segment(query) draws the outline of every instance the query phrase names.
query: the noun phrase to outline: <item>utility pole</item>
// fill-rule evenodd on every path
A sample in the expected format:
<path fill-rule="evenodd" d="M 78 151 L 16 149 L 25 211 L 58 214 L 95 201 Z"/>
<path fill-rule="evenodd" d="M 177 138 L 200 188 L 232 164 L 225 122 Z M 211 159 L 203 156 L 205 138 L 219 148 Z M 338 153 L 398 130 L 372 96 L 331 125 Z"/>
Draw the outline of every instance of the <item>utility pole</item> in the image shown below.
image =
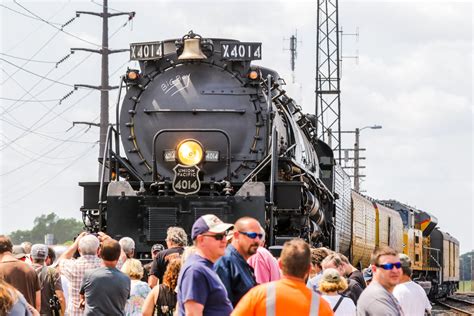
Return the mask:
<path fill-rule="evenodd" d="M 98 16 L 102 18 L 102 45 L 101 49 L 71 48 L 71 51 L 86 51 L 101 54 L 102 59 L 101 62 L 101 85 L 97 86 L 82 84 L 75 85 L 75 87 L 83 87 L 100 90 L 101 92 L 100 115 L 99 162 L 105 163 L 103 156 L 104 152 L 109 122 L 109 91 L 118 88 L 118 86 L 109 86 L 109 60 L 108 58 L 110 54 L 122 52 L 129 52 L 129 49 L 121 49 L 113 50 L 109 49 L 108 36 L 108 18 L 117 16 L 128 15 L 130 20 L 134 18 L 136 12 L 126 12 L 108 13 L 108 0 L 103 0 L 103 9 L 102 13 L 83 11 L 76 11 L 76 16 L 83 14 Z M 99 165 L 99 181 L 101 175 Z"/>

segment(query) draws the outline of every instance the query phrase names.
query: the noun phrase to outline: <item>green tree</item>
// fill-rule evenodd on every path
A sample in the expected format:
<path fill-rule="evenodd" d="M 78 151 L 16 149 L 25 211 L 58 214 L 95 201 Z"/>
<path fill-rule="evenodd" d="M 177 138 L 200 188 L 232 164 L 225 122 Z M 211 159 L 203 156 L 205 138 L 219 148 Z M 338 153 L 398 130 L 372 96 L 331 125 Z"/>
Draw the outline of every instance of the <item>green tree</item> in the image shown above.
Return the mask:
<path fill-rule="evenodd" d="M 60 218 L 53 212 L 48 214 L 44 214 L 34 219 L 34 227 L 30 230 L 18 230 L 11 233 L 10 236 L 14 244 L 18 244 L 24 241 L 29 241 L 33 243 L 44 243 L 44 236 L 47 234 L 54 234 L 55 240 L 57 244 L 61 244 L 74 238 L 77 234 L 81 232 L 83 228 L 83 223 L 73 218 L 65 218 L 67 219 Z"/>

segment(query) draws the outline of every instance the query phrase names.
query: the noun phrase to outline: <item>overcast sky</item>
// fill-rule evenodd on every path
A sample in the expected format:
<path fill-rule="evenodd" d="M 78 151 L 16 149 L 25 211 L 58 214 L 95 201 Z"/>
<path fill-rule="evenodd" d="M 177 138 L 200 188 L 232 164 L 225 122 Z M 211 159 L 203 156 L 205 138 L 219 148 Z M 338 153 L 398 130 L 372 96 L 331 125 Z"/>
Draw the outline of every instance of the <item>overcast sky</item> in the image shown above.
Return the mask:
<path fill-rule="evenodd" d="M 378 199 L 396 199 L 431 213 L 438 218 L 439 226 L 460 240 L 462 252 L 473 249 L 473 108 L 472 104 L 473 8 L 471 2 L 439 1 L 354 1 L 339 1 L 339 19 L 344 34 L 352 34 L 359 30 L 359 38 L 349 35 L 343 37 L 343 56 L 358 56 L 358 62 L 351 58 L 344 58 L 341 84 L 342 124 L 344 131 L 375 124 L 384 126 L 381 130 L 364 130 L 361 134 L 361 146 L 367 149 L 364 162 L 366 178 L 362 185 L 367 194 Z M 81 181 L 93 181 L 97 179 L 98 129 L 79 126 L 72 128 L 72 121 L 98 121 L 99 92 L 79 89 L 59 104 L 58 100 L 71 92 L 73 83 L 100 85 L 100 55 L 77 52 L 55 67 L 56 62 L 68 55 L 71 47 L 97 48 L 101 41 L 101 21 L 98 17 L 82 15 L 63 28 L 67 33 L 56 30 L 75 16 L 75 10 L 101 11 L 101 1 L 20 1 L 16 4 L 12 1 L 1 1 L 1 53 L 0 164 L 0 232 L 7 233 L 17 229 L 31 229 L 35 217 L 45 213 L 54 212 L 63 217 L 79 217 L 83 190 L 76 184 Z M 291 79 L 289 46 L 287 39 L 297 30 L 299 43 L 296 70 L 297 85 L 288 88 L 307 112 L 314 113 L 315 44 L 316 30 L 316 1 L 108 1 L 112 11 L 136 11 L 136 18 L 129 24 L 126 17 L 110 18 L 110 48 L 128 48 L 129 42 L 152 41 L 181 37 L 191 29 L 204 37 L 216 37 L 262 42 L 263 58 L 258 64 L 277 70 L 290 83 Z M 119 77 L 130 65 L 127 54 L 115 54 L 110 57 L 111 85 L 118 85 Z M 344 147 L 352 147 L 354 140 L 350 136 L 344 139 Z M 111 110 L 114 114 L 116 92 L 110 96 Z M 39 20 L 35 15 L 47 20 L 51 25 Z"/>

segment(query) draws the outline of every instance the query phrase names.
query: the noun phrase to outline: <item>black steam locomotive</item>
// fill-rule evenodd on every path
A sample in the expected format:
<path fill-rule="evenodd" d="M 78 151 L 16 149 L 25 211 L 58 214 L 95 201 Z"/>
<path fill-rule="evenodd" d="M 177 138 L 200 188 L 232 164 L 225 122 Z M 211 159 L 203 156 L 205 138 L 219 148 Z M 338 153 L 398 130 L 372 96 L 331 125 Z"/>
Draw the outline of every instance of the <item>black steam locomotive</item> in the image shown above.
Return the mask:
<path fill-rule="evenodd" d="M 315 246 L 323 245 L 347 254 L 355 264 L 367 265 L 371 250 L 376 246 L 387 244 L 410 254 L 410 244 L 401 244 L 419 228 L 414 221 L 402 223 L 401 212 L 384 205 L 385 211 L 376 202 L 352 192 L 349 178 L 335 162 L 331 148 L 316 137 L 315 116 L 307 114 L 284 92 L 284 80 L 274 70 L 253 65 L 251 61 L 261 59 L 262 44 L 223 39 L 205 39 L 191 32 L 181 39 L 131 44 L 130 59 L 139 61 L 140 70 L 129 69 L 122 79 L 122 85 L 126 90 L 116 127 L 110 126 L 107 137 L 107 149 L 102 162 L 104 178 L 99 182 L 80 183 L 84 188 L 84 205 L 81 209 L 85 226 L 92 231 L 102 230 L 114 237 L 129 236 L 136 240 L 136 253 L 145 259 L 152 244 L 165 241 L 167 227 L 179 225 L 189 232 L 194 221 L 203 214 L 212 213 L 227 222 L 234 222 L 237 218 L 248 215 L 258 219 L 266 230 L 268 245 L 277 247 L 289 239 L 302 237 Z M 363 223 L 373 215 L 373 223 L 381 223 L 369 231 Z M 432 260 L 429 271 L 441 269 L 442 262 Z M 413 253 L 423 269 L 422 253 Z M 424 242 L 417 239 L 417 248 Z M 384 218 L 390 218 L 386 227 Z M 449 285 L 449 290 L 455 287 L 454 283 Z M 433 282 L 431 275 L 426 282 Z M 120 154 L 122 147 L 126 156 Z"/>

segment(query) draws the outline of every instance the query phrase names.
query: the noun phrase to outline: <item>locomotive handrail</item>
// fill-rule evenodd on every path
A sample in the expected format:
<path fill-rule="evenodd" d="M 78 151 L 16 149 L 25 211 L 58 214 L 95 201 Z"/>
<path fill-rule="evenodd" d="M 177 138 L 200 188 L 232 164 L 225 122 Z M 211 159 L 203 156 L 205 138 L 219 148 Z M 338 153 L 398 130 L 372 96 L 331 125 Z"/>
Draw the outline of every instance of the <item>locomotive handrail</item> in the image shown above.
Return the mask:
<path fill-rule="evenodd" d="M 270 127 L 271 129 L 271 156 L 270 175 L 269 200 L 270 204 L 269 211 L 269 223 L 270 227 L 269 232 L 269 240 L 270 244 L 274 244 L 274 234 L 273 230 L 274 224 L 274 196 L 276 173 L 278 168 L 277 147 L 278 131 L 277 133 L 276 127 L 273 122 L 272 93 L 271 84 L 272 76 L 268 73 L 267 80 L 267 86 L 268 84 L 267 93 L 267 102 L 268 110 L 267 108 L 268 118 L 268 126 L 267 130 L 270 135 Z"/>
<path fill-rule="evenodd" d="M 230 137 L 226 131 L 219 129 L 162 129 L 155 134 L 153 138 L 152 149 L 152 181 L 155 182 L 156 180 L 157 167 L 156 162 L 156 141 L 160 135 L 164 133 L 175 132 L 201 132 L 208 133 L 215 132 L 220 133 L 224 135 L 227 141 L 227 156 L 226 160 L 227 176 L 227 180 L 230 181 L 231 177 L 230 164 L 231 166 L 231 142 Z"/>
<path fill-rule="evenodd" d="M 116 149 L 115 155 L 120 155 L 120 148 L 118 140 L 118 131 L 114 128 L 112 124 L 109 124 L 107 131 L 106 138 L 105 146 L 104 147 L 104 151 L 102 155 L 102 165 L 100 179 L 99 198 L 99 202 L 100 210 L 103 203 L 102 199 L 103 193 L 103 187 L 105 180 L 105 176 L 106 162 L 108 158 L 109 164 L 109 181 L 111 176 L 111 165 L 110 165 L 112 153 L 111 142 L 111 133 L 115 131 L 116 139 L 115 143 Z M 117 177 L 118 179 L 119 167 L 119 163 L 117 158 L 115 164 L 115 169 L 117 173 Z"/>
<path fill-rule="evenodd" d="M 123 86 L 124 80 L 125 82 L 125 78 L 123 75 L 121 78 L 117 101 L 116 108 L 116 118 L 117 134 L 120 135 L 120 131 L 119 116 L 120 105 L 121 93 Z"/>
<path fill-rule="evenodd" d="M 247 176 L 246 176 L 242 182 L 245 183 L 249 181 L 254 177 L 256 176 L 267 166 L 271 159 L 270 160 L 271 156 L 270 154 L 266 156 L 265 157 Z M 294 144 L 287 148 L 285 152 L 279 155 L 279 157 L 283 157 L 287 155 L 289 151 L 290 151 L 295 148 L 296 144 Z"/>

